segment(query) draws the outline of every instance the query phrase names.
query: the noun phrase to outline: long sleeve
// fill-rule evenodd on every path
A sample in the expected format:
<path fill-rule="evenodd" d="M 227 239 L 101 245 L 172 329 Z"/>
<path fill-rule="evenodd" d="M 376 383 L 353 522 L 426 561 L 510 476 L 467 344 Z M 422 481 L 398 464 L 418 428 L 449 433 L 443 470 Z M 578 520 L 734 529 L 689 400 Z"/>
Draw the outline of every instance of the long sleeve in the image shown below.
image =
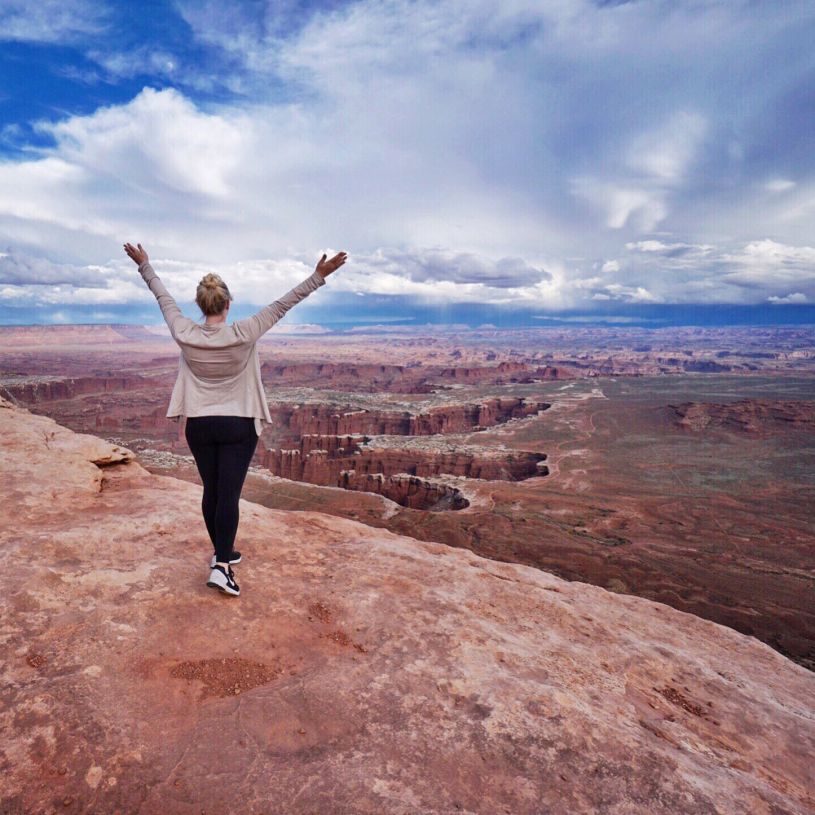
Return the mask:
<path fill-rule="evenodd" d="M 325 283 L 325 277 L 317 269 L 301 283 L 279 299 L 261 309 L 257 314 L 234 323 L 234 328 L 241 340 L 248 342 L 255 342 L 277 322 L 294 306 Z"/>
<path fill-rule="evenodd" d="M 192 321 L 183 315 L 177 304 L 153 269 L 148 260 L 139 265 L 138 269 L 143 279 L 155 296 L 171 334 L 175 339 L 177 331 L 185 324 Z"/>

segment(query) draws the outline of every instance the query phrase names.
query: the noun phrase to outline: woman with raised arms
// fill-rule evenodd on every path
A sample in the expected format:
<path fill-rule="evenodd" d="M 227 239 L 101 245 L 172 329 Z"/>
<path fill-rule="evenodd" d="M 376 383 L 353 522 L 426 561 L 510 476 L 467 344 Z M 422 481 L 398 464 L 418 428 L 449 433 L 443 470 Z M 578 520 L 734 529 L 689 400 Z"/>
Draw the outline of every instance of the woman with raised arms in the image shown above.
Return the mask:
<path fill-rule="evenodd" d="M 245 478 L 264 424 L 272 422 L 262 383 L 256 343 L 290 309 L 325 283 L 325 278 L 345 263 L 347 255 L 342 251 L 330 259 L 324 253 L 312 274 L 296 287 L 252 316 L 230 324 L 226 322 L 232 297 L 225 282 L 216 274 L 206 274 L 197 285 L 196 301 L 205 319 L 203 325 L 185 317 L 151 266 L 147 253 L 141 245 L 126 243 L 124 248 L 157 300 L 172 337 L 181 349 L 178 376 L 171 395 L 167 416 L 177 420 L 186 416 L 185 435 L 203 483 L 202 513 L 214 550 L 209 566 L 208 586 L 232 596 L 241 594 L 231 566 L 241 561 L 241 555 L 234 547 L 239 519 L 239 500 Z"/>

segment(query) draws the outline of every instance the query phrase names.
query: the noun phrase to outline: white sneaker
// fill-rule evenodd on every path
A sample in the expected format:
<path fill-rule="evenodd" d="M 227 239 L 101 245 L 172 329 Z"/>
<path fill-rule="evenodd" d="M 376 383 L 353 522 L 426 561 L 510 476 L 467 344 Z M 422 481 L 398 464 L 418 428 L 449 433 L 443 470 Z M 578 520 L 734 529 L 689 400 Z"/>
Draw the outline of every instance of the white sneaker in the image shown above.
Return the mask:
<path fill-rule="evenodd" d="M 232 569 L 228 566 L 228 572 L 220 565 L 216 565 L 211 571 L 209 578 L 206 585 L 210 587 L 219 589 L 222 592 L 230 595 L 237 596 L 241 593 L 238 585 L 234 579 L 234 574 Z"/>

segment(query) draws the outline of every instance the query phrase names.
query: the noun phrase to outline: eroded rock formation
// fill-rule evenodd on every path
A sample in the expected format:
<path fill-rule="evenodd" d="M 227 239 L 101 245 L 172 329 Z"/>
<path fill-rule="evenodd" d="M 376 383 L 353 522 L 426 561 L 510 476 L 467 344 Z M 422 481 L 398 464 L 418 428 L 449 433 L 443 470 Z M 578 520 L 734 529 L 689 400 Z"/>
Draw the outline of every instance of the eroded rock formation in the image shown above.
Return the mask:
<path fill-rule="evenodd" d="M 515 419 L 536 415 L 550 407 L 550 403 L 518 397 L 496 397 L 472 404 L 444 404 L 416 414 L 408 411 L 357 409 L 338 410 L 337 405 L 325 401 L 304 404 L 276 403 L 269 404 L 273 422 L 278 429 L 286 429 L 293 437 L 309 435 L 325 436 L 370 435 L 394 435 L 419 436 L 476 431 Z"/>
<path fill-rule="evenodd" d="M 452 452 L 425 450 L 400 449 L 362 445 L 352 437 L 305 436 L 297 447 L 265 450 L 258 454 L 260 462 L 274 474 L 290 479 L 322 485 L 335 485 L 340 471 L 352 469 L 358 472 L 388 475 L 402 473 L 424 477 L 430 477 L 443 474 L 472 478 L 514 481 L 547 474 L 544 462 L 547 454 L 515 451 L 491 451 L 483 448 L 479 453 Z"/>
<path fill-rule="evenodd" d="M 799 428 L 804 429 L 815 428 L 815 402 L 798 400 L 785 401 L 781 400 L 742 399 L 738 401 L 725 404 L 705 402 L 687 402 L 676 405 L 668 405 L 668 409 L 675 418 L 676 424 L 683 428 L 696 431 L 712 428 L 721 428 L 755 434 L 781 429 Z"/>
<path fill-rule="evenodd" d="M 27 407 L 47 402 L 67 400 L 93 394 L 138 392 L 152 387 L 172 388 L 175 376 L 171 379 L 167 377 L 158 380 L 155 376 L 149 377 L 134 375 L 102 375 L 98 376 L 72 377 L 26 376 L 7 379 L 4 385 L 6 397 L 13 398 Z"/>
<path fill-rule="evenodd" d="M 420 509 L 465 508 L 469 503 L 454 486 L 426 480 L 441 475 L 513 481 L 547 474 L 546 454 L 478 448 L 474 451 L 402 448 L 371 443 L 367 433 L 397 436 L 421 436 L 478 431 L 513 419 L 534 415 L 550 407 L 550 403 L 514 398 L 494 398 L 479 404 L 442 406 L 417 415 L 406 411 L 336 410 L 335 406 L 322 403 L 300 405 L 278 404 L 271 407 L 276 433 L 295 437 L 294 441 L 281 447 L 267 448 L 261 444 L 255 459 L 273 475 L 299 481 L 378 493 L 404 506 Z"/>
<path fill-rule="evenodd" d="M 518 362 L 502 362 L 497 365 L 448 367 L 432 364 L 400 365 L 340 363 L 293 363 L 264 362 L 261 367 L 264 378 L 283 386 L 308 384 L 316 389 L 352 390 L 356 392 L 390 392 L 415 394 L 428 393 L 450 384 L 496 385 L 576 378 L 578 374 L 566 366 L 541 366 Z M 454 360 L 462 355 L 454 352 L 450 355 Z M 436 355 L 431 352 L 427 354 L 428 360 Z"/>
<path fill-rule="evenodd" d="M 812 813 L 811 757 L 815 748 L 815 676 L 754 639 L 658 603 L 556 578 L 533 568 L 487 560 L 465 550 L 405 537 L 315 512 L 281 512 L 242 502 L 239 541 L 245 559 L 236 569 L 242 597 L 226 598 L 205 586 L 210 547 L 200 514 L 200 486 L 150 474 L 120 449 L 100 454 L 98 438 L 74 434 L 51 420 L 0 401 L 0 496 L 9 522 L 0 527 L 0 545 L 15 574 L 1 594 L 0 809 L 5 813 L 85 812 L 130 813 L 330 813 L 577 815 L 602 812 L 686 815 Z"/>
<path fill-rule="evenodd" d="M 405 474 L 400 474 L 387 476 L 379 473 L 361 473 L 351 470 L 341 472 L 338 486 L 346 489 L 363 491 L 381 495 L 403 506 L 428 511 L 442 511 L 463 509 L 469 506 L 469 502 L 457 487 L 437 480 L 433 481 Z"/>

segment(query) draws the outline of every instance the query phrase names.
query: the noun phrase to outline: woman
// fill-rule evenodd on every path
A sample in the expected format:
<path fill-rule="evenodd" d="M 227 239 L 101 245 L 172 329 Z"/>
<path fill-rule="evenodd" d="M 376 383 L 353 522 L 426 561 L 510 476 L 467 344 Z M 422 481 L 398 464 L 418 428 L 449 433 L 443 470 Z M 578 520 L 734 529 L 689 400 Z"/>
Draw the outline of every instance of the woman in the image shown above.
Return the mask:
<path fill-rule="evenodd" d="M 214 548 L 207 585 L 229 595 L 238 596 L 240 591 L 231 566 L 241 561 L 241 554 L 233 548 L 239 520 L 239 498 L 246 475 L 264 424 L 272 422 L 262 383 L 256 341 L 291 308 L 325 283 L 325 278 L 345 263 L 347 253 L 341 252 L 329 260 L 323 255 L 312 274 L 280 299 L 266 306 L 253 316 L 227 325 L 226 321 L 232 296 L 223 280 L 216 274 L 206 274 L 197 286 L 196 301 L 206 319 L 202 325 L 184 316 L 154 271 L 142 246 L 125 243 L 124 248 L 157 299 L 172 336 L 181 349 L 178 374 L 166 416 L 177 419 L 186 416 L 185 435 L 203 483 L 202 513 Z"/>

